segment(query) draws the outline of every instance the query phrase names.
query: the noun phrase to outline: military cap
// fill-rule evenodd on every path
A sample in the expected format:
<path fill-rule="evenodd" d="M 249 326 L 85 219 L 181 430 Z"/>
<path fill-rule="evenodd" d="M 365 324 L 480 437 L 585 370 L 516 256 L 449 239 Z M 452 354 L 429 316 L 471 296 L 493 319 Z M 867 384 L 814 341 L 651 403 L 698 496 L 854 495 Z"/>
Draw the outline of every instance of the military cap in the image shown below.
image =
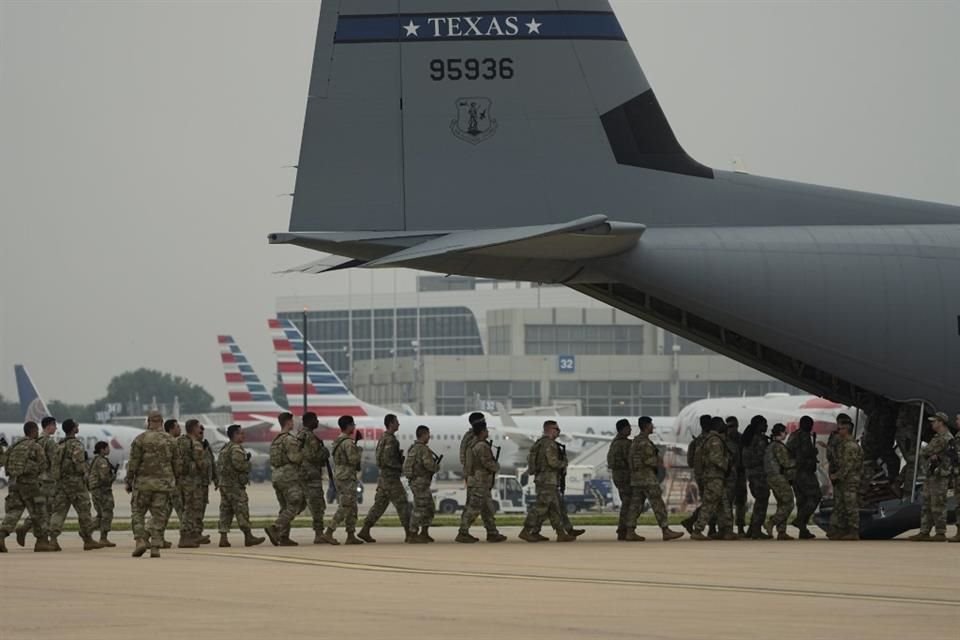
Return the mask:
<path fill-rule="evenodd" d="M 932 422 L 935 421 L 939 421 L 946 425 L 950 425 L 950 419 L 947 413 L 943 412 L 938 412 L 933 416 L 927 419 Z"/>

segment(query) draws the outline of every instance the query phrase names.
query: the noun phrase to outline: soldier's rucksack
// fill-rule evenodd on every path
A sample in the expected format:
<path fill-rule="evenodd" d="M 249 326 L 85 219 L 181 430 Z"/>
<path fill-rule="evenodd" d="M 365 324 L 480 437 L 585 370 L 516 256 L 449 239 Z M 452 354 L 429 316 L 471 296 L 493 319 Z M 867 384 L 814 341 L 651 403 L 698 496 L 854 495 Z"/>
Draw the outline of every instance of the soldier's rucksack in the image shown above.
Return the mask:
<path fill-rule="evenodd" d="M 412 480 L 415 478 L 414 467 L 414 461 L 415 457 L 414 452 L 414 446 L 410 446 L 403 464 L 402 473 L 408 480 Z"/>
<path fill-rule="evenodd" d="M 540 465 L 540 450 L 542 446 L 542 439 L 538 439 L 534 444 L 528 453 L 527 460 L 527 473 L 535 476 L 541 472 Z"/>
<path fill-rule="evenodd" d="M 6 459 L 5 466 L 8 477 L 12 478 L 16 478 L 23 474 L 26 470 L 29 451 L 30 449 L 21 445 L 28 439 L 24 438 L 14 443 L 6 452 Z"/>
<path fill-rule="evenodd" d="M 279 440 L 287 436 L 285 434 L 281 434 L 272 441 L 269 453 L 269 458 L 271 467 L 278 468 L 283 466 L 286 462 L 285 456 L 283 452 L 283 443 Z"/>

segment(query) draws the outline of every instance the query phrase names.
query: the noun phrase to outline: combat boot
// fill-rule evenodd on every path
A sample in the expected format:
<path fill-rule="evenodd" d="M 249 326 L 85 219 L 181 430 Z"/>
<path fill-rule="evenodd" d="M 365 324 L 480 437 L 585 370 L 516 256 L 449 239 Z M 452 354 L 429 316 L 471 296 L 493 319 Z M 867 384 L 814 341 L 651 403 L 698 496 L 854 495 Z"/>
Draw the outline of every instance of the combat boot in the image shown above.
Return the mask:
<path fill-rule="evenodd" d="M 197 539 L 191 536 L 181 535 L 177 545 L 178 548 L 198 548 L 199 546 Z"/>
<path fill-rule="evenodd" d="M 405 542 L 412 544 L 427 544 L 431 541 L 418 532 L 411 535 Z"/>
<path fill-rule="evenodd" d="M 734 541 L 739 540 L 739 536 L 733 532 L 732 528 L 720 532 L 718 540 L 730 541 Z"/>
<path fill-rule="evenodd" d="M 359 539 L 352 531 L 348 531 L 347 536 L 345 542 L 346 545 L 358 545 L 363 544 L 363 540 Z"/>
<path fill-rule="evenodd" d="M 322 535 L 323 540 L 328 544 L 335 545 L 340 545 L 339 541 L 333 536 L 334 530 L 333 528 L 327 528 Z"/>
<path fill-rule="evenodd" d="M 200 535 L 196 540 L 196 542 L 200 545 L 204 545 L 209 544 L 211 543 L 211 539 L 209 535 Z"/>
<path fill-rule="evenodd" d="M 486 541 L 492 543 L 498 543 L 507 540 L 506 536 L 498 532 L 488 533 L 486 537 Z"/>
<path fill-rule="evenodd" d="M 530 543 L 535 543 L 540 542 L 539 538 L 530 530 L 526 528 L 523 528 L 518 536 L 520 539 Z"/>
<path fill-rule="evenodd" d="M 292 540 L 290 537 L 290 532 L 288 528 L 280 537 L 278 541 L 279 546 L 300 546 L 297 542 Z"/>
<path fill-rule="evenodd" d="M 50 551 L 58 552 L 63 551 L 58 541 L 58 536 L 54 535 L 49 537 L 49 543 Z M 42 535 L 41 538 L 37 539 L 38 544 L 43 539 Z M 36 544 L 35 547 L 36 550 Z"/>
<path fill-rule="evenodd" d="M 800 529 L 798 537 L 803 540 L 815 539 L 817 536 L 811 532 L 808 528 L 804 527 Z"/>
<path fill-rule="evenodd" d="M 429 527 L 425 526 L 421 530 L 419 536 L 424 539 L 428 542 L 432 543 L 436 541 L 429 535 Z"/>
<path fill-rule="evenodd" d="M 24 547 L 26 542 L 26 536 L 28 532 L 28 529 L 22 526 L 15 528 L 16 541 L 19 546 Z"/>
<path fill-rule="evenodd" d="M 626 529 L 623 527 L 618 527 L 616 531 L 617 535 L 617 541 L 621 541 L 625 539 L 625 535 Z"/>
<path fill-rule="evenodd" d="M 690 533 L 690 539 L 698 541 L 707 541 L 711 539 L 700 531 L 695 530 Z"/>
<path fill-rule="evenodd" d="M 948 539 L 949 542 L 960 542 L 960 524 L 958 524 L 957 527 L 957 531 L 955 535 L 949 538 Z"/>
<path fill-rule="evenodd" d="M 837 540 L 846 541 L 859 541 L 860 539 L 858 531 L 854 530 L 849 530 L 837 538 Z"/>
<path fill-rule="evenodd" d="M 410 543 L 414 542 L 414 539 L 418 537 L 418 532 L 415 528 L 413 529 L 405 529 L 405 536 L 404 543 Z"/>
<path fill-rule="evenodd" d="M 264 543 L 266 538 L 254 536 L 249 528 L 242 528 L 241 530 L 244 536 L 244 546 L 246 547 L 255 546 Z M 223 534 L 225 539 L 226 534 Z M 229 541 L 228 544 L 229 547 Z"/>
<path fill-rule="evenodd" d="M 664 527 L 662 530 L 663 541 L 668 541 L 676 539 L 683 537 L 683 532 L 677 532 L 673 531 L 668 527 Z"/>
<path fill-rule="evenodd" d="M 7 553 L 8 551 L 5 544 L 5 540 L 8 534 L 4 533 L 0 535 L 0 553 Z"/>
<path fill-rule="evenodd" d="M 688 518 L 682 521 L 681 525 L 689 534 L 693 534 L 693 525 L 695 524 L 692 517 L 688 517 Z"/>
<path fill-rule="evenodd" d="M 360 531 L 356 536 L 363 541 L 369 543 L 375 543 L 376 541 L 370 534 L 370 526 L 364 524 Z"/>
<path fill-rule="evenodd" d="M 84 544 L 83 549 L 84 551 L 91 550 L 95 550 L 103 548 L 101 544 L 93 539 L 92 535 L 88 534 L 82 537 Z"/>
<path fill-rule="evenodd" d="M 787 531 L 781 531 L 783 532 L 778 532 L 776 539 L 779 541 L 792 540 L 796 539 L 785 532 Z"/>
<path fill-rule="evenodd" d="M 41 536 L 36 542 L 34 548 L 34 552 L 52 552 L 57 551 L 45 536 Z"/>
<path fill-rule="evenodd" d="M 929 538 L 929 542 L 946 542 L 947 538 L 944 532 L 938 532 Z"/>
<path fill-rule="evenodd" d="M 159 558 L 160 556 L 160 547 L 158 546 L 152 546 L 150 550 L 150 558 Z"/>
<path fill-rule="evenodd" d="M 582 529 L 572 528 L 568 530 L 567 529 L 566 533 L 574 537 L 578 537 L 584 534 L 586 529 Z"/>
<path fill-rule="evenodd" d="M 135 539 L 135 548 L 132 553 L 132 557 L 141 557 L 145 553 L 147 549 L 147 545 L 145 540 L 141 539 Z"/>
<path fill-rule="evenodd" d="M 920 532 L 907 538 L 907 540 L 920 542 L 925 541 L 929 541 L 931 537 L 928 532 Z"/>
<path fill-rule="evenodd" d="M 108 548 L 116 547 L 116 544 L 109 540 L 108 539 L 108 532 L 101 532 L 99 543 L 100 543 L 101 547 Z"/>
<path fill-rule="evenodd" d="M 479 539 L 471 535 L 467 532 L 459 531 L 455 539 L 455 542 L 460 543 L 475 543 L 479 541 Z"/>
<path fill-rule="evenodd" d="M 219 542 L 217 547 L 224 548 L 228 548 L 232 546 L 228 538 L 228 533 L 221 533 Z"/>
<path fill-rule="evenodd" d="M 577 536 L 576 536 L 564 531 L 557 531 L 557 542 L 572 542 L 577 540 Z"/>
<path fill-rule="evenodd" d="M 634 529 L 626 529 L 623 540 L 626 541 L 631 541 L 640 542 L 645 541 L 645 537 L 638 535 Z"/>
<path fill-rule="evenodd" d="M 745 528 L 742 524 L 737 527 L 737 532 L 738 538 L 743 539 L 747 538 L 748 536 L 747 531 L 746 533 Z"/>
<path fill-rule="evenodd" d="M 263 530 L 273 546 L 279 546 L 280 536 L 276 529 L 276 526 L 270 525 Z"/>

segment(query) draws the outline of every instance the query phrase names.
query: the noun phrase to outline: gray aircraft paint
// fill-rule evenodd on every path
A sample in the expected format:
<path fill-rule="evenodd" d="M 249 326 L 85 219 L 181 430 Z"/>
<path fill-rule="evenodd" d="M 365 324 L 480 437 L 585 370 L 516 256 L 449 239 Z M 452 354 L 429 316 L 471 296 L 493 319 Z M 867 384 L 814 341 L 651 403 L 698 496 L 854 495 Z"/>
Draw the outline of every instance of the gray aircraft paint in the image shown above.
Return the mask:
<path fill-rule="evenodd" d="M 626 40 L 610 38 L 609 21 L 600 15 L 585 37 L 539 39 L 522 18 L 516 35 L 469 41 L 442 29 L 448 16 L 491 16 L 533 13 L 545 37 L 560 19 L 569 27 L 577 12 L 611 12 L 604 0 L 431 1 L 427 0 L 325 0 L 322 8 L 289 234 L 274 234 L 270 241 L 291 243 L 384 266 L 403 266 L 439 272 L 564 283 L 813 392 L 847 403 L 867 405 L 874 394 L 898 401 L 922 400 L 940 409 L 960 409 L 960 404 L 960 309 L 960 208 L 718 171 L 690 175 L 660 168 L 693 165 L 664 121 L 658 130 L 638 129 L 631 140 L 609 138 L 601 117 L 651 90 Z M 431 81 L 431 60 L 511 59 L 513 78 Z M 460 99 L 482 97 L 496 123 L 495 132 L 476 144 L 452 133 Z M 396 42 L 347 42 L 343 39 L 378 32 L 360 17 L 382 14 L 396 32 Z M 632 153 L 647 168 L 620 163 Z M 421 24 L 414 36 L 401 26 Z M 569 225 L 588 220 L 588 228 Z"/>

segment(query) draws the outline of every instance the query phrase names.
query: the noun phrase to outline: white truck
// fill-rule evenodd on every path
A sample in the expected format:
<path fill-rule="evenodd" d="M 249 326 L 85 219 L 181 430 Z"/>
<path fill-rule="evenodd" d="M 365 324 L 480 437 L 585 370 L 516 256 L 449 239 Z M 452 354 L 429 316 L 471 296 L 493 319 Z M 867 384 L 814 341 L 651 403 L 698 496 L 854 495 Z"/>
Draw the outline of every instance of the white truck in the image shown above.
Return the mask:
<path fill-rule="evenodd" d="M 516 477 L 508 475 L 498 475 L 491 493 L 495 506 L 495 512 L 521 514 L 526 513 L 526 505 L 524 501 L 524 491 Z M 434 494 L 435 504 L 438 512 L 444 514 L 452 514 L 464 509 L 466 505 L 466 488 L 438 490 Z"/>

